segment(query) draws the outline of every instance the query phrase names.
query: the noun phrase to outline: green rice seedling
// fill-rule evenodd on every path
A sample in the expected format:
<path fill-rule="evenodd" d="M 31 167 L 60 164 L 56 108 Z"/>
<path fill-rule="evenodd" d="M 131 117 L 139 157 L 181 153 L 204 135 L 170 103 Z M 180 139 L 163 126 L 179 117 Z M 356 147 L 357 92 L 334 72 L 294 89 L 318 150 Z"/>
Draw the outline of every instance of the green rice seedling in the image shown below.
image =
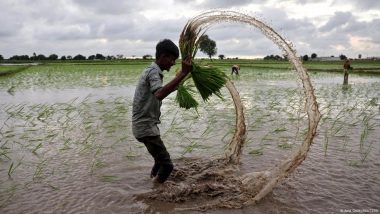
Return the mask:
<path fill-rule="evenodd" d="M 364 126 L 360 136 L 360 151 L 362 151 L 364 146 L 364 143 L 367 138 L 368 134 L 369 136 L 369 131 L 375 126 L 371 125 L 370 124 L 369 120 L 373 117 L 372 115 L 364 114 L 364 116 L 362 120 L 363 126 Z"/>
<path fill-rule="evenodd" d="M 53 185 L 47 182 L 45 184 L 51 188 L 56 191 L 59 190 L 60 190 L 60 188 Z"/>
<path fill-rule="evenodd" d="M 287 131 L 287 128 L 283 127 L 279 127 L 281 128 L 277 128 L 271 132 L 277 133 L 279 132 L 283 132 Z"/>
<path fill-rule="evenodd" d="M 345 126 L 345 124 L 343 124 L 335 128 L 332 134 L 332 135 L 337 136 L 337 135 Z"/>
<path fill-rule="evenodd" d="M 101 145 L 97 145 L 96 147 L 95 145 L 96 150 L 94 155 L 95 157 L 101 153 L 102 149 L 106 148 L 108 148 Z"/>
<path fill-rule="evenodd" d="M 93 174 L 95 170 L 95 169 L 99 169 L 107 166 L 108 165 L 104 162 L 99 160 L 94 160 L 91 166 L 90 173 Z"/>
<path fill-rule="evenodd" d="M 226 82 L 226 77 L 225 73 L 218 69 L 214 67 L 207 66 L 204 67 L 193 64 L 193 69 L 191 73 L 194 83 L 203 100 L 207 101 L 212 94 L 214 94 L 220 98 L 222 99 L 222 95 L 220 91 L 220 90 L 224 85 Z"/>
<path fill-rule="evenodd" d="M 108 165 L 104 162 L 99 160 L 97 160 L 94 164 L 96 168 L 102 168 L 107 166 Z"/>
<path fill-rule="evenodd" d="M 324 146 L 323 144 L 324 150 L 324 155 L 326 158 L 327 154 L 327 150 L 329 142 L 329 137 L 328 132 L 329 134 L 328 130 L 325 131 Z"/>
<path fill-rule="evenodd" d="M 279 147 L 283 149 L 289 149 L 293 147 L 293 144 L 289 142 L 285 142 L 285 143 L 278 144 L 278 148 Z"/>
<path fill-rule="evenodd" d="M 10 148 L 5 145 L 9 142 L 7 141 L 6 141 L 1 145 L 0 150 L 0 160 L 4 157 L 9 160 L 11 160 L 11 158 L 6 154 L 10 153 Z"/>
<path fill-rule="evenodd" d="M 201 135 L 202 137 L 209 134 L 211 132 L 215 125 L 215 120 L 209 120 L 206 128 Z"/>
<path fill-rule="evenodd" d="M 371 141 L 371 142 L 366 151 L 363 153 L 362 154 L 361 162 L 363 163 L 367 158 L 373 147 L 373 142 L 375 141 Z"/>
<path fill-rule="evenodd" d="M 90 137 L 94 134 L 93 133 L 89 133 L 85 139 L 80 143 L 83 144 L 87 144 L 91 142 L 90 140 L 89 142 Z"/>
<path fill-rule="evenodd" d="M 254 149 L 249 152 L 247 153 L 249 154 L 253 154 L 251 155 L 258 156 L 263 155 L 263 148 L 258 148 L 260 149 Z"/>
<path fill-rule="evenodd" d="M 33 154 L 38 154 L 35 152 L 38 152 L 36 151 L 42 147 L 42 143 L 39 143 L 32 151 Z"/>
<path fill-rule="evenodd" d="M 8 170 L 8 176 L 11 177 L 11 176 L 17 168 L 21 165 L 21 161 L 18 162 L 17 165 L 14 165 L 14 164 L 13 160 Z"/>
<path fill-rule="evenodd" d="M 221 140 L 224 142 L 230 141 L 228 140 L 230 139 L 225 140 L 226 138 L 231 136 L 232 134 L 233 136 L 234 130 L 230 129 L 229 129 L 222 138 Z"/>
<path fill-rule="evenodd" d="M 124 156 L 129 160 L 133 160 L 138 156 L 135 152 L 131 151 L 128 151 L 126 155 Z"/>
<path fill-rule="evenodd" d="M 37 164 L 36 169 L 33 176 L 33 180 L 39 179 L 43 178 L 43 170 L 46 168 L 47 164 L 47 159 L 44 160 Z"/>
<path fill-rule="evenodd" d="M 64 144 L 63 142 L 63 146 L 60 150 L 62 151 L 67 150 L 72 148 L 68 146 L 70 145 L 67 144 L 69 144 L 71 139 L 65 139 Z"/>
<path fill-rule="evenodd" d="M 187 87 L 183 84 L 182 84 L 178 86 L 177 93 L 175 100 L 179 105 L 182 108 L 188 109 L 193 108 L 197 108 L 197 107 L 199 104 L 198 103 L 193 97 L 192 93 L 194 93 L 194 90 L 191 89 L 193 88 Z"/>
<path fill-rule="evenodd" d="M 184 156 L 185 154 L 193 152 L 194 149 L 202 147 L 198 144 L 198 142 L 193 141 L 186 137 L 184 138 L 186 139 L 191 143 L 187 146 L 186 146 L 184 150 L 181 154 L 181 156 Z"/>
<path fill-rule="evenodd" d="M 140 149 L 145 147 L 144 144 L 140 143 L 136 143 L 135 145 L 137 148 L 141 148 Z"/>
<path fill-rule="evenodd" d="M 360 166 L 360 162 L 357 160 L 348 160 L 347 162 L 349 166 L 355 167 L 359 167 Z"/>

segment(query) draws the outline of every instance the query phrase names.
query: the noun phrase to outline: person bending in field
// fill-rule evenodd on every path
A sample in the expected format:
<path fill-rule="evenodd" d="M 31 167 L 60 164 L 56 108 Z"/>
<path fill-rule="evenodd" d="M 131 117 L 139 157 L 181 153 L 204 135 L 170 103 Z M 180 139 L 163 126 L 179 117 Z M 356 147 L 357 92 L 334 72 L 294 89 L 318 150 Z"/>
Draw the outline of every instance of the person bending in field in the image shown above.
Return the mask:
<path fill-rule="evenodd" d="M 351 60 L 349 60 L 347 59 L 344 64 L 343 66 L 344 70 L 344 80 L 343 85 L 347 85 L 348 83 L 349 70 L 351 70 L 352 69 L 351 64 Z"/>
<path fill-rule="evenodd" d="M 231 75 L 233 75 L 233 73 L 236 73 L 236 75 L 239 75 L 240 66 L 238 65 L 234 65 L 232 66 Z"/>
<path fill-rule="evenodd" d="M 133 100 L 132 127 L 133 134 L 138 141 L 144 143 L 148 151 L 154 159 L 154 164 L 152 168 L 150 176 L 155 182 L 162 183 L 166 181 L 173 169 L 173 164 L 169 154 L 163 142 L 160 137 L 160 131 L 157 125 L 160 123 L 160 117 L 161 113 L 160 109 L 163 99 L 176 89 L 179 84 L 192 69 L 191 57 L 188 57 L 182 60 L 182 69 L 170 82 L 163 86 L 163 82 L 164 70 L 169 71 L 179 56 L 179 49 L 170 39 L 163 39 L 156 46 L 156 58 L 154 62 L 142 72 L 136 88 Z"/>

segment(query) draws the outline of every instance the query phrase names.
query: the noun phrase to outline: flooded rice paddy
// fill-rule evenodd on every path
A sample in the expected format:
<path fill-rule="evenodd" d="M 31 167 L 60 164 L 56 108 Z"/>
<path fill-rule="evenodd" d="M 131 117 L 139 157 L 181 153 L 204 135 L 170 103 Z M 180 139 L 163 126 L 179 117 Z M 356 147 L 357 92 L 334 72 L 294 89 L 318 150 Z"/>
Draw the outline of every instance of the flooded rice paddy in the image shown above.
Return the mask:
<path fill-rule="evenodd" d="M 0 213 L 177 213 L 177 208 L 193 206 L 198 202 L 171 203 L 167 202 L 136 200 L 135 195 L 148 192 L 155 188 L 149 177 L 152 160 L 145 147 L 134 139 L 131 130 L 131 103 L 137 78 L 146 64 L 126 65 L 60 65 L 33 66 L 21 72 L 0 77 Z M 256 205 L 233 210 L 225 209 L 209 209 L 206 213 L 307 213 L 380 212 L 380 76 L 350 74 L 349 87 L 342 88 L 343 75 L 339 73 L 310 72 L 322 116 L 314 143 L 306 159 L 293 175 L 288 178 Z M 278 163 L 289 154 L 301 140 L 306 129 L 306 117 L 303 111 L 303 93 L 294 73 L 289 70 L 254 69 L 242 68 L 240 78 L 232 77 L 244 103 L 248 132 L 241 163 L 241 173 L 264 170 Z M 163 101 L 161 133 L 175 164 L 194 159 L 215 159 L 222 156 L 225 146 L 233 135 L 235 120 L 235 110 L 227 90 L 223 90 L 225 99 L 213 98 L 207 103 L 202 103 L 197 111 L 179 109 L 174 101 L 175 93 Z M 174 75 L 172 70 L 164 79 L 169 80 Z M 228 72 L 229 68 L 221 68 Z"/>

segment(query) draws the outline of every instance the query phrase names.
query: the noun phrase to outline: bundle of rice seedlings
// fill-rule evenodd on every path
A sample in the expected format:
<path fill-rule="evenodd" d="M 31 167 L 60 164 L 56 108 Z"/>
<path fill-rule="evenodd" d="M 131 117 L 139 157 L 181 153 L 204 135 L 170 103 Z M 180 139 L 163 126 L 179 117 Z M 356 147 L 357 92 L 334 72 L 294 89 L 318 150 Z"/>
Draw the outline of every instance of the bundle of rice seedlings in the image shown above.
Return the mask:
<path fill-rule="evenodd" d="M 194 66 L 193 64 L 193 69 L 191 75 L 195 85 L 204 101 L 207 101 L 209 97 L 213 94 L 217 96 L 222 99 L 222 96 L 220 91 L 221 87 L 225 86 L 227 76 L 226 76 L 224 72 L 217 68 L 213 67 L 200 66 L 195 64 Z"/>
<path fill-rule="evenodd" d="M 207 101 L 212 94 L 214 94 L 221 98 L 223 98 L 219 90 L 225 85 L 227 76 L 220 70 L 214 67 L 209 67 L 197 65 L 194 61 L 192 62 L 193 68 L 189 75 L 190 75 L 194 83 L 194 84 L 201 96 L 204 101 Z M 190 55 L 194 59 L 198 49 L 200 38 L 204 33 L 203 28 L 193 20 L 190 20 L 186 25 L 182 32 L 180 36 L 179 43 L 180 52 L 183 59 Z M 196 108 L 198 104 L 192 95 L 188 90 L 192 90 L 191 87 L 184 87 L 183 84 L 189 79 L 187 78 L 182 82 L 178 88 L 176 100 L 179 104 L 179 106 L 187 109 L 195 107 Z"/>
<path fill-rule="evenodd" d="M 193 97 L 194 90 L 190 87 L 188 85 L 182 84 L 178 87 L 177 91 L 176 102 L 179 103 L 179 106 L 186 109 L 195 108 L 198 106 L 198 103 Z"/>

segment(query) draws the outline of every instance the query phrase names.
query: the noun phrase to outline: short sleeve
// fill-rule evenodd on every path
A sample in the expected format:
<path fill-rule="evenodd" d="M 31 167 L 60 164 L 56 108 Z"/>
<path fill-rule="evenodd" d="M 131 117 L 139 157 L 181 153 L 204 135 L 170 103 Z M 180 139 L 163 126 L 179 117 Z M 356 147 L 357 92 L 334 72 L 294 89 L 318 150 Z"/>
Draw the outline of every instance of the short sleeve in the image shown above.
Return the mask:
<path fill-rule="evenodd" d="M 162 79 L 158 71 L 154 69 L 150 71 L 147 76 L 147 80 L 149 83 L 150 87 L 150 91 L 153 93 L 157 90 L 162 87 Z"/>

